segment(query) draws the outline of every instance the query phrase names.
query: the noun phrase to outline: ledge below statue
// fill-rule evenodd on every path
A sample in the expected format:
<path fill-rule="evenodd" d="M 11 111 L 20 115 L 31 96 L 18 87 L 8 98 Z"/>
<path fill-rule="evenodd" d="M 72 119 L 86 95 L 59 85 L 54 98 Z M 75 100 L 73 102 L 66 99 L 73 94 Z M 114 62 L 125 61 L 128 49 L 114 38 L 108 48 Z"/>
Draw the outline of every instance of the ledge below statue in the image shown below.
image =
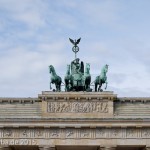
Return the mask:
<path fill-rule="evenodd" d="M 42 99 L 42 114 L 44 117 L 59 118 L 101 118 L 105 117 L 105 118 L 114 116 L 113 115 L 113 99 L 114 101 L 117 97 L 117 95 L 112 92 L 53 92 L 45 91 L 41 93 L 43 94 L 39 94 L 39 98 Z"/>

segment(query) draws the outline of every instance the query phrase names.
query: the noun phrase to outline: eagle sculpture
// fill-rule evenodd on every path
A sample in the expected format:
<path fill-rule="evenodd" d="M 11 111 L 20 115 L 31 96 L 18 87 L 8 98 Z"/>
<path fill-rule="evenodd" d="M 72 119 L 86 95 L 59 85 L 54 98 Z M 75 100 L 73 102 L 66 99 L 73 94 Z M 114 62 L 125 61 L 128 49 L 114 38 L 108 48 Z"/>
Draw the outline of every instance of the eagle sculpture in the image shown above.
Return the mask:
<path fill-rule="evenodd" d="M 69 38 L 70 42 L 76 47 L 78 43 L 79 45 L 79 43 L 81 39 L 80 37 L 78 40 L 73 40 Z"/>

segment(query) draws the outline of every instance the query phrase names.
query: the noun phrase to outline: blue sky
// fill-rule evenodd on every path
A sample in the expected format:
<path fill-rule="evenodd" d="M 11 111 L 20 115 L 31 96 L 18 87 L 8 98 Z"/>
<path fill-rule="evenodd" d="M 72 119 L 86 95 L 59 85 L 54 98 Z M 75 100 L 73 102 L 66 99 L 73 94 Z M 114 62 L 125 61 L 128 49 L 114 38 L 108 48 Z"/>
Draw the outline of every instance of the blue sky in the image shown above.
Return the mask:
<path fill-rule="evenodd" d="M 74 58 L 74 54 L 71 50 L 72 46 L 68 39 L 69 37 L 73 39 L 82 38 L 80 44 L 80 50 L 77 56 L 83 61 L 91 64 L 91 68 L 92 80 L 94 80 L 95 76 L 100 74 L 100 70 L 104 64 L 109 64 L 108 79 L 108 91 L 113 91 L 121 97 L 124 96 L 142 96 L 140 97 L 150 96 L 150 42 L 149 43 L 150 35 L 150 20 L 149 16 L 150 12 L 150 1 L 148 0 L 97 0 L 0 0 L 0 65 L 1 69 L 0 78 L 0 97 L 37 97 L 38 94 L 45 90 L 49 90 L 49 85 L 50 77 L 47 66 L 52 65 L 55 67 L 57 74 L 64 78 L 66 71 L 66 65 L 70 63 Z"/>

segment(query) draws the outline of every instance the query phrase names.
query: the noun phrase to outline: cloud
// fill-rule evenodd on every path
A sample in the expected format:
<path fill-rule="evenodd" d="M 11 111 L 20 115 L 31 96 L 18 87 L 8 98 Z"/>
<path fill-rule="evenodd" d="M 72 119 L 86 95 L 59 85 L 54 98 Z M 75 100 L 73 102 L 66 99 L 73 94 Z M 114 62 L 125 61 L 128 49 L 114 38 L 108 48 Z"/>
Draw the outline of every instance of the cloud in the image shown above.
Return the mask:
<path fill-rule="evenodd" d="M 11 91 L 10 96 L 12 93 L 12 96 L 17 96 L 18 90 L 18 89 L 26 91 L 27 92 L 22 92 L 18 95 L 23 94 L 21 95 L 25 97 L 26 93 L 33 93 L 30 96 L 37 90 L 41 89 L 47 87 L 48 90 L 49 88 L 49 76 L 48 65 L 53 64 L 59 74 L 58 70 L 60 70 L 61 65 L 64 61 L 65 56 L 61 55 L 58 55 L 59 52 L 60 54 L 63 48 L 64 50 L 64 45 L 63 41 L 57 41 L 56 43 L 50 44 L 46 44 L 42 43 L 37 45 L 37 50 L 31 50 L 29 46 L 28 48 L 27 45 L 24 49 L 24 46 L 16 47 L 13 50 L 12 48 L 6 52 L 2 55 L 0 55 L 0 67 L 4 69 L 3 70 L 0 75 L 0 84 L 5 86 L 1 87 L 1 96 L 6 96 L 3 94 L 6 94 L 6 90 Z M 31 91 L 28 90 L 30 89 Z"/>
<path fill-rule="evenodd" d="M 68 1 L 68 0 L 57 1 L 35 0 L 24 0 L 20 1 L 16 0 L 0 0 L 0 67 L 3 68 L 0 77 L 0 84 L 1 82 L 0 93 L 1 96 L 37 96 L 38 93 L 43 90 L 49 90 L 49 78 L 48 67 L 50 64 L 54 66 L 58 74 L 63 78 L 66 71 L 66 65 L 74 59 L 74 55 L 72 52 L 72 46 L 68 39 L 69 37 L 75 39 L 81 36 L 82 39 L 79 45 L 80 49 L 78 56 L 83 61 L 91 64 L 92 82 L 96 76 L 100 74 L 101 67 L 105 64 L 109 64 L 108 79 L 109 85 L 108 90 L 115 90 L 120 96 L 136 94 L 139 95 L 148 95 L 150 82 L 149 77 L 150 73 L 149 66 L 149 51 L 150 46 L 148 41 L 149 37 L 148 25 L 137 24 L 141 18 L 135 19 L 126 12 L 127 8 L 131 14 L 136 14 L 136 8 L 130 7 L 124 2 L 113 1 L 85 0 Z M 141 17 L 145 16 L 146 20 L 146 15 L 143 10 L 143 14 Z M 145 22 L 149 25 L 148 18 Z"/>
<path fill-rule="evenodd" d="M 20 23 L 20 24 L 23 23 L 27 26 L 33 30 L 35 28 L 40 27 L 45 25 L 45 22 L 43 18 L 42 17 L 42 10 L 46 9 L 46 5 L 43 4 L 41 0 L 36 1 L 30 0 L 16 1 L 18 0 L 5 0 L 7 1 L 2 0 L 1 2 L 0 0 L 0 7 L 3 11 L 3 12 L 7 17 L 10 21 L 14 21 Z"/>
<path fill-rule="evenodd" d="M 79 8 L 80 12 L 84 17 L 85 21 L 88 22 L 88 26 L 90 24 L 94 26 L 94 27 L 97 26 L 102 27 L 103 25 L 112 26 L 119 18 L 118 11 L 119 13 L 119 4 L 120 6 L 119 2 L 115 1 L 110 1 L 108 0 L 104 1 L 100 1 L 96 0 L 91 3 L 92 2 L 88 0 L 86 1 L 82 1 L 84 4 L 84 6 L 80 5 Z"/>

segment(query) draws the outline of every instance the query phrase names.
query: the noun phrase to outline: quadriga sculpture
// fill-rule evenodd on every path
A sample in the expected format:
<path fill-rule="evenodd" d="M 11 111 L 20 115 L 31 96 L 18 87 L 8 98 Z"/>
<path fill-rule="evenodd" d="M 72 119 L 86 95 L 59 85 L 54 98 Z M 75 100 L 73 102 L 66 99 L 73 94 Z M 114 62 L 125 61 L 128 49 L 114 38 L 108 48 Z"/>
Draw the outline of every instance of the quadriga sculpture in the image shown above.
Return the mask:
<path fill-rule="evenodd" d="M 73 40 L 69 38 L 70 42 L 73 44 L 72 50 L 75 54 L 75 58 L 68 66 L 67 64 L 67 69 L 66 74 L 64 78 L 65 84 L 62 81 L 61 77 L 57 75 L 53 66 L 51 64 L 49 67 L 49 71 L 51 75 L 50 88 L 51 90 L 51 83 L 56 85 L 56 91 L 61 91 L 61 84 L 62 82 L 65 86 L 65 90 L 66 92 L 71 91 L 84 91 L 91 92 L 92 90 L 90 87 L 91 83 L 90 66 L 89 62 L 88 64 L 87 62 L 85 67 L 84 68 L 84 63 L 82 60 L 81 63 L 79 58 L 77 58 L 77 53 L 79 52 L 79 48 L 78 45 L 81 40 L 81 38 L 80 38 L 77 40 Z M 101 72 L 102 73 L 98 76 L 96 78 L 92 83 L 94 82 L 95 84 L 95 92 L 99 91 L 103 91 L 101 88 L 102 84 L 106 83 L 106 85 L 105 90 L 107 87 L 107 77 L 106 75 L 108 70 L 108 66 L 107 64 L 102 68 Z"/>
<path fill-rule="evenodd" d="M 61 85 L 62 81 L 61 77 L 57 75 L 53 66 L 51 64 L 49 67 L 49 72 L 51 75 L 50 82 L 50 89 L 52 89 L 51 84 L 51 83 L 54 84 L 55 84 L 56 90 L 57 91 L 61 91 Z"/>
<path fill-rule="evenodd" d="M 107 84 L 108 84 L 107 80 L 107 76 L 106 76 L 108 69 L 108 65 L 107 64 L 105 65 L 104 66 L 101 71 L 100 75 L 96 77 L 95 82 L 94 80 L 95 86 L 95 92 L 99 91 L 103 91 L 101 88 L 102 84 L 106 83 L 106 85 L 105 90 L 107 88 Z M 99 88 L 98 86 L 99 84 Z"/>

